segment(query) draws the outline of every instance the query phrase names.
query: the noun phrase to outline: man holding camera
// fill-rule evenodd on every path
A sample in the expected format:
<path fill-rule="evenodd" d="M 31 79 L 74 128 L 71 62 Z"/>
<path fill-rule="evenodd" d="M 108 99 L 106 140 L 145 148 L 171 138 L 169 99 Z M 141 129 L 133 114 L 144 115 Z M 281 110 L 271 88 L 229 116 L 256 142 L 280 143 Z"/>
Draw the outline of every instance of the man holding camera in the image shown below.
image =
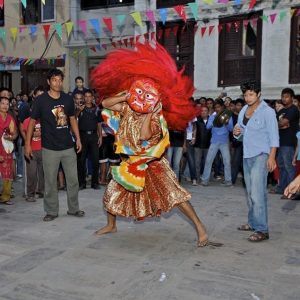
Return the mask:
<path fill-rule="evenodd" d="M 99 109 L 94 103 L 94 93 L 90 90 L 86 90 L 84 93 L 84 100 L 79 102 L 79 107 L 77 111 L 76 115 L 78 119 L 78 125 L 81 139 L 82 143 L 82 150 L 79 159 L 79 173 L 78 171 L 79 187 L 81 189 L 86 189 L 86 161 L 88 153 L 90 153 L 92 164 L 92 175 L 91 188 L 96 189 L 100 188 L 98 184 L 99 162 L 99 148 L 102 142 L 101 122 Z"/>

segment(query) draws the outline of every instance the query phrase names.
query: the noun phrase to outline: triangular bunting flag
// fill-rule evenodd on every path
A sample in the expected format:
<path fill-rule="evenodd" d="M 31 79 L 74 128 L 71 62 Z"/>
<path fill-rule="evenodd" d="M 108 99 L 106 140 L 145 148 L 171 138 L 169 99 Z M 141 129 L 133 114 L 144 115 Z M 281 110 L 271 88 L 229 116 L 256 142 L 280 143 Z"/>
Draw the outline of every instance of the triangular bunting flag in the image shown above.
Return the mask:
<path fill-rule="evenodd" d="M 291 8 L 290 11 L 291 18 L 293 16 L 296 10 L 295 8 Z"/>
<path fill-rule="evenodd" d="M 232 24 L 233 23 L 229 22 L 227 23 L 226 24 L 226 31 L 229 33 L 231 30 Z"/>
<path fill-rule="evenodd" d="M 278 13 L 273 13 L 275 14 L 272 14 L 269 16 L 272 24 L 273 24 L 276 18 L 277 14 Z"/>
<path fill-rule="evenodd" d="M 268 16 L 264 15 L 262 15 L 261 18 L 264 22 L 268 22 Z"/>
<path fill-rule="evenodd" d="M 213 25 L 209 26 L 209 36 L 210 36 L 215 27 L 216 26 Z"/>
<path fill-rule="evenodd" d="M 170 34 L 171 30 L 170 26 L 169 28 L 166 28 L 165 31 L 165 36 L 168 38 Z"/>
<path fill-rule="evenodd" d="M 167 12 L 168 14 L 167 8 L 161 8 L 163 9 L 159 9 L 159 12 L 162 23 L 165 24 L 165 23 L 167 19 Z"/>
<path fill-rule="evenodd" d="M 151 32 L 151 40 L 155 40 L 156 36 L 156 32 Z"/>
<path fill-rule="evenodd" d="M 178 26 L 174 26 L 172 29 L 172 31 L 175 37 L 177 36 L 178 29 L 179 27 Z"/>
<path fill-rule="evenodd" d="M 122 40 L 119 40 L 118 42 L 120 49 L 123 45 Z"/>
<path fill-rule="evenodd" d="M 27 0 L 21 0 L 21 2 L 25 9 L 27 6 Z"/>
<path fill-rule="evenodd" d="M 240 27 L 240 21 L 235 21 L 234 23 L 235 31 L 238 32 Z"/>
<path fill-rule="evenodd" d="M 124 22 L 127 16 L 125 15 L 117 15 L 116 17 L 119 25 L 122 25 Z"/>
<path fill-rule="evenodd" d="M 100 44 L 95 46 L 97 50 L 98 49 L 100 52 L 101 50 L 101 45 Z"/>
<path fill-rule="evenodd" d="M 258 0 L 251 0 L 249 4 L 249 8 L 247 9 L 253 9 L 257 1 Z"/>
<path fill-rule="evenodd" d="M 26 28 L 26 26 L 19 26 L 19 33 L 22 33 Z"/>
<path fill-rule="evenodd" d="M 257 26 L 258 18 L 254 18 L 250 19 L 250 20 L 252 27 L 256 28 Z"/>
<path fill-rule="evenodd" d="M 201 31 L 199 32 L 201 32 L 201 36 L 202 38 L 205 34 L 207 27 L 205 26 L 206 27 L 201 27 Z"/>
<path fill-rule="evenodd" d="M 135 42 L 138 43 L 141 35 L 137 35 L 136 38 Z"/>
<path fill-rule="evenodd" d="M 128 47 L 128 39 L 126 38 L 127 39 L 123 39 L 123 42 L 126 47 Z"/>
<path fill-rule="evenodd" d="M 62 41 L 62 25 L 60 23 L 56 23 L 54 26 L 57 34 Z"/>
<path fill-rule="evenodd" d="M 74 24 L 71 20 L 70 22 L 66 22 L 65 24 L 67 35 L 68 39 L 70 35 L 70 34 L 72 31 Z"/>
<path fill-rule="evenodd" d="M 227 4 L 229 1 L 230 0 L 218 0 L 219 3 Z"/>
<path fill-rule="evenodd" d="M 37 30 L 37 26 L 36 25 L 32 25 L 31 27 L 30 25 L 30 35 L 32 35 L 32 36 L 36 34 Z"/>
<path fill-rule="evenodd" d="M 81 20 L 83 19 L 79 20 L 78 19 L 78 24 L 80 28 L 84 35 L 86 35 L 87 31 L 87 27 L 86 20 Z"/>
<path fill-rule="evenodd" d="M 149 33 L 148 32 L 144 34 L 144 38 L 147 42 L 149 39 Z"/>
<path fill-rule="evenodd" d="M 100 24 L 98 19 L 91 19 L 89 20 L 91 24 L 99 37 L 100 35 Z"/>
<path fill-rule="evenodd" d="M 43 24 L 45 25 L 42 25 L 44 32 L 44 34 L 47 41 L 48 39 L 50 27 L 52 25 L 48 24 Z"/>
<path fill-rule="evenodd" d="M 212 5 L 214 1 L 215 0 L 203 0 L 204 3 L 210 5 Z"/>
<path fill-rule="evenodd" d="M 240 5 L 241 4 L 241 0 L 235 0 L 234 3 L 236 5 Z"/>
<path fill-rule="evenodd" d="M 188 3 L 189 8 L 190 8 L 194 18 L 196 21 L 198 18 L 198 3 Z"/>
<path fill-rule="evenodd" d="M 281 11 L 283 12 L 280 12 L 279 18 L 280 22 L 286 17 L 287 13 L 286 11 Z"/>
<path fill-rule="evenodd" d="M 223 29 L 223 24 L 218 24 L 218 32 L 220 33 Z"/>
<path fill-rule="evenodd" d="M 101 45 L 103 49 L 107 50 L 107 45 L 105 44 L 103 44 Z"/>
<path fill-rule="evenodd" d="M 5 44 L 6 40 L 6 29 L 4 28 L 0 28 L 0 40 L 2 40 Z"/>
<path fill-rule="evenodd" d="M 109 31 L 112 33 L 113 31 L 112 18 L 110 17 L 103 17 L 102 19 Z"/>
<path fill-rule="evenodd" d="M 14 43 L 16 40 L 17 34 L 18 32 L 18 28 L 16 27 L 11 27 L 10 30 L 13 41 Z"/>
<path fill-rule="evenodd" d="M 111 44 L 115 49 L 117 47 L 115 42 L 111 42 Z"/>
<path fill-rule="evenodd" d="M 163 30 L 161 29 L 159 29 L 158 34 L 158 39 L 160 40 L 161 39 L 163 34 Z"/>
<path fill-rule="evenodd" d="M 151 23 L 154 28 L 156 24 L 156 22 L 154 12 L 151 10 L 147 10 L 145 13 L 147 18 Z"/>
<path fill-rule="evenodd" d="M 94 52 L 96 52 L 96 48 L 94 47 L 90 47 L 90 51 L 91 50 Z"/>
<path fill-rule="evenodd" d="M 182 21 L 183 19 L 185 23 L 187 19 L 186 17 L 185 8 L 185 6 L 183 5 L 178 5 L 172 8 L 174 8 L 174 9 L 177 13 L 182 19 Z"/>
<path fill-rule="evenodd" d="M 137 12 L 134 12 L 130 14 L 134 20 L 137 24 L 137 25 L 141 27 L 143 26 L 140 12 L 139 11 L 135 11 Z"/>
<path fill-rule="evenodd" d="M 243 25 L 246 29 L 249 23 L 249 20 L 248 19 L 244 19 L 246 20 L 243 20 Z"/>
<path fill-rule="evenodd" d="M 0 8 L 3 9 L 4 5 L 4 0 L 0 0 Z"/>

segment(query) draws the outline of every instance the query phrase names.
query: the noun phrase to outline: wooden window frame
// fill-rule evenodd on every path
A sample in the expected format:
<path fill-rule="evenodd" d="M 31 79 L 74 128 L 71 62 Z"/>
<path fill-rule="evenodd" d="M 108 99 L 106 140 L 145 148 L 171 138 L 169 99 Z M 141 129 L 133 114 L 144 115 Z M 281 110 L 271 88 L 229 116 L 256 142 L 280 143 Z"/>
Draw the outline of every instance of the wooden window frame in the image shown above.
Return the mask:
<path fill-rule="evenodd" d="M 300 71 L 297 67 L 297 59 L 298 61 L 298 65 L 300 68 L 300 28 L 297 27 L 299 21 L 299 27 L 300 27 L 300 15 L 298 16 L 297 17 L 295 13 L 291 20 L 291 26 L 290 47 L 289 68 L 289 83 L 293 84 L 300 83 Z M 294 7 L 295 11 L 300 8 L 300 7 Z M 298 39 L 299 46 L 297 46 L 297 41 Z M 298 51 L 298 56 L 297 53 L 297 47 L 299 48 Z"/>
<path fill-rule="evenodd" d="M 255 80 L 260 82 L 261 78 L 261 65 L 262 43 L 262 20 L 260 17 L 262 14 L 262 10 L 254 13 L 250 14 L 239 15 L 239 16 L 226 17 L 219 20 L 219 24 L 224 26 L 219 36 L 219 44 L 218 67 L 218 87 L 235 86 L 240 85 L 242 81 L 251 80 Z M 226 62 L 235 61 L 243 61 L 250 60 L 252 56 L 242 56 L 242 35 L 241 28 L 242 30 L 244 25 L 243 22 L 245 20 L 250 20 L 254 18 L 257 18 L 257 42 L 255 50 L 255 78 L 241 78 L 243 77 L 235 78 L 230 78 L 226 72 L 225 67 Z M 235 30 L 234 22 L 240 22 L 239 28 L 240 36 L 240 44 L 239 55 L 234 58 L 226 58 L 225 48 L 226 32 L 227 32 L 226 23 L 232 23 L 231 30 Z M 240 73 L 243 71 L 239 71 Z"/>

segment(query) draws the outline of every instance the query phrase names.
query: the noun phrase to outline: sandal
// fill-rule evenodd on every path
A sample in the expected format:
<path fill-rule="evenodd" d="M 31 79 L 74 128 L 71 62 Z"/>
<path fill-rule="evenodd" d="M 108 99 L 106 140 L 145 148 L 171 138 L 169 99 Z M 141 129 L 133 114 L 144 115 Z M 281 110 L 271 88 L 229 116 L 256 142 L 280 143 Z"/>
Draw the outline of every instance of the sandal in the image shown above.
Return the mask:
<path fill-rule="evenodd" d="M 55 215 L 57 216 L 47 214 L 43 219 L 43 221 L 47 222 L 50 221 L 51 221 L 58 217 L 58 215 Z"/>
<path fill-rule="evenodd" d="M 9 201 L 2 202 L 1 200 L 0 204 L 7 205 L 13 205 L 14 203 L 13 202 L 9 200 Z"/>
<path fill-rule="evenodd" d="M 248 241 L 253 242 L 260 242 L 266 240 L 268 240 L 269 239 L 269 235 L 268 231 L 267 233 L 260 232 L 259 231 L 255 232 L 251 235 L 249 236 Z"/>
<path fill-rule="evenodd" d="M 242 231 L 255 231 L 248 225 L 250 224 L 244 224 L 242 225 L 237 228 L 237 230 Z"/>
<path fill-rule="evenodd" d="M 71 213 L 68 211 L 67 210 L 67 215 L 69 215 L 79 217 L 83 217 L 85 214 L 85 212 L 81 210 L 76 211 L 75 213 Z"/>

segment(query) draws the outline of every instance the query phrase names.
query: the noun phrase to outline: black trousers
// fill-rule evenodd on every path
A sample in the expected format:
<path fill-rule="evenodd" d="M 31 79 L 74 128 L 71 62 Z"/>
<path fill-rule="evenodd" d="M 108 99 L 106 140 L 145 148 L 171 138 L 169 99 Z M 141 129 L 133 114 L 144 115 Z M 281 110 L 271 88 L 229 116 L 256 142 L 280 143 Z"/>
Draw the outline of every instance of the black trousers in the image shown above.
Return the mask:
<path fill-rule="evenodd" d="M 231 150 L 233 150 L 231 160 L 231 167 L 232 183 L 235 184 L 238 174 L 241 169 L 241 171 L 243 170 L 242 166 L 243 160 L 243 144 L 241 144 L 236 147 Z"/>
<path fill-rule="evenodd" d="M 80 132 L 80 137 L 82 145 L 82 150 L 78 157 L 79 161 L 78 167 L 78 176 L 79 184 L 80 186 L 85 185 L 86 185 L 86 160 L 89 153 L 91 158 L 92 166 L 92 180 L 91 185 L 97 185 L 98 183 L 99 169 L 99 156 L 98 137 L 97 133 L 88 134 L 84 132 Z"/>

